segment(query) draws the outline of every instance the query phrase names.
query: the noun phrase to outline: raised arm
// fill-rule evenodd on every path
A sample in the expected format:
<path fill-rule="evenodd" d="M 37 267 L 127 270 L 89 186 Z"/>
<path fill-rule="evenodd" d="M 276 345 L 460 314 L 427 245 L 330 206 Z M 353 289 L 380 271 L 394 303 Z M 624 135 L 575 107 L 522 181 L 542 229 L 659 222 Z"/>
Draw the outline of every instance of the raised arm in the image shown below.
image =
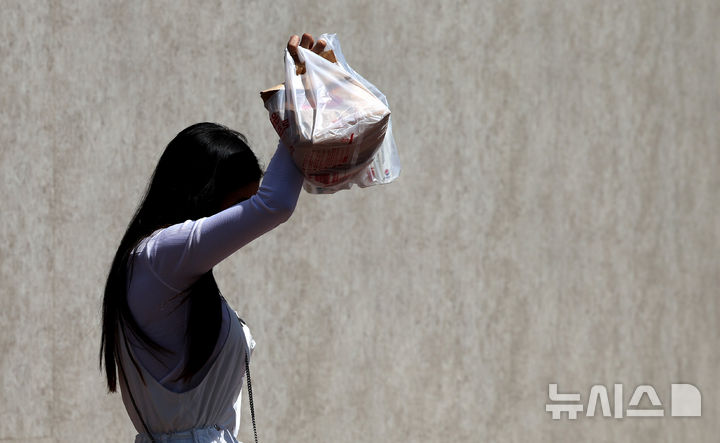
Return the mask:
<path fill-rule="evenodd" d="M 250 198 L 211 216 L 174 225 L 157 232 L 149 239 L 145 252 L 150 265 L 157 276 L 169 287 L 182 291 L 217 264 L 248 243 L 286 221 L 294 210 L 303 182 L 303 177 L 295 165 L 287 148 L 280 143 L 267 169 L 258 192 Z"/>

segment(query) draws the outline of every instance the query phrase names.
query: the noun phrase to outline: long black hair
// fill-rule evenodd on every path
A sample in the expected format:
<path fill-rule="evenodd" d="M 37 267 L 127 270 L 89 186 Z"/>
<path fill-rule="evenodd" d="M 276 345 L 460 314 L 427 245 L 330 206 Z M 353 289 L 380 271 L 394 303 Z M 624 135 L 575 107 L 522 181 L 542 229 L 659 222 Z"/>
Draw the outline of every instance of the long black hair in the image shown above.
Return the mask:
<path fill-rule="evenodd" d="M 117 377 L 116 366 L 120 371 L 120 327 L 124 332 L 123 337 L 129 332 L 156 352 L 170 352 L 143 332 L 131 314 L 127 299 L 128 282 L 132 274 L 133 258 L 132 251 L 142 239 L 159 229 L 189 220 L 195 220 L 218 213 L 228 195 L 242 187 L 259 181 L 263 173 L 258 161 L 243 135 L 222 125 L 204 122 L 193 125 L 180 132 L 167 146 L 158 163 L 142 200 L 130 222 L 117 250 L 110 269 L 105 287 L 102 314 L 102 333 L 99 359 L 101 371 L 104 362 L 109 392 L 116 392 Z M 189 316 L 186 336 L 188 360 L 179 378 L 188 381 L 207 362 L 219 336 L 222 316 L 220 292 L 211 269 L 182 293 L 183 301 L 189 303 Z"/>

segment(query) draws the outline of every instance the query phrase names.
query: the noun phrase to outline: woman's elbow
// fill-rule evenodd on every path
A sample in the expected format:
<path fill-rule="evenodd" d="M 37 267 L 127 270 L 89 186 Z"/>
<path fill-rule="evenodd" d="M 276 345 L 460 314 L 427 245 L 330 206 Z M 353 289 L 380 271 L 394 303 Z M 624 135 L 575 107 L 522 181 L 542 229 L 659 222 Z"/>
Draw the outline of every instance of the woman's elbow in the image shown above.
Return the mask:
<path fill-rule="evenodd" d="M 283 223 L 289 220 L 293 213 L 295 209 L 295 204 L 283 204 L 275 208 L 274 214 L 279 224 Z"/>
<path fill-rule="evenodd" d="M 256 195 L 254 199 L 257 208 L 271 218 L 278 224 L 286 222 L 292 215 L 295 209 L 297 201 L 296 199 L 272 198 L 272 196 Z"/>
<path fill-rule="evenodd" d="M 268 204 L 264 205 L 266 214 L 273 220 L 275 225 L 283 223 L 289 220 L 295 210 L 295 206 L 294 202 L 288 202 L 278 201 Z"/>

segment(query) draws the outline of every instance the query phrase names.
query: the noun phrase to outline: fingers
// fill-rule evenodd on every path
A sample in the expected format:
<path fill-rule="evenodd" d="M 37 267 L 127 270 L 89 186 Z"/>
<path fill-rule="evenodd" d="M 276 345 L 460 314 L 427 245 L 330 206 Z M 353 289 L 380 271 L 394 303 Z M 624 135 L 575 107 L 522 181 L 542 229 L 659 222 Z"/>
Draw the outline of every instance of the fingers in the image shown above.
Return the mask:
<path fill-rule="evenodd" d="M 301 38 L 296 35 L 291 36 L 288 42 L 287 49 L 296 64 L 300 63 L 298 55 L 298 46 L 311 50 L 317 54 L 319 54 L 325 50 L 327 43 L 325 40 L 320 40 L 315 43 L 312 35 L 308 33 L 304 33 Z"/>
<path fill-rule="evenodd" d="M 300 45 L 301 46 L 306 49 L 310 49 L 312 46 L 314 42 L 313 37 L 309 34 L 308 33 L 304 33 L 301 40 Z"/>
<path fill-rule="evenodd" d="M 298 45 L 300 41 L 300 38 L 296 35 L 292 35 L 289 40 L 288 42 L 287 49 L 291 56 L 295 62 L 295 63 L 299 63 L 298 54 Z"/>
<path fill-rule="evenodd" d="M 312 51 L 316 53 L 317 54 L 319 54 L 323 52 L 327 44 L 325 40 L 318 40 L 314 47 L 313 47 Z"/>

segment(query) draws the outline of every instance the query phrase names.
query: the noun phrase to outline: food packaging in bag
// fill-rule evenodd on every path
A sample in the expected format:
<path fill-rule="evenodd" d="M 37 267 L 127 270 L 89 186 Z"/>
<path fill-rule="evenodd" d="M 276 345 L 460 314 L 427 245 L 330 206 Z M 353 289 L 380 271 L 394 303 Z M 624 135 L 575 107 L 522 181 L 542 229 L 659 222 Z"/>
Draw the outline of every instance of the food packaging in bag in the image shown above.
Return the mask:
<path fill-rule="evenodd" d="M 323 34 L 318 38 L 326 41 L 326 51 L 320 55 L 301 47 L 297 48 L 300 63 L 296 64 L 286 49 L 285 54 L 285 83 L 261 92 L 261 96 L 268 111 L 272 125 L 282 140 L 291 151 L 294 161 L 305 177 L 304 189 L 309 193 L 326 194 L 349 188 L 354 184 L 363 187 L 388 183 L 396 179 L 401 170 L 396 147 L 392 134 L 391 115 L 384 95 L 347 65 L 335 34 Z"/>

